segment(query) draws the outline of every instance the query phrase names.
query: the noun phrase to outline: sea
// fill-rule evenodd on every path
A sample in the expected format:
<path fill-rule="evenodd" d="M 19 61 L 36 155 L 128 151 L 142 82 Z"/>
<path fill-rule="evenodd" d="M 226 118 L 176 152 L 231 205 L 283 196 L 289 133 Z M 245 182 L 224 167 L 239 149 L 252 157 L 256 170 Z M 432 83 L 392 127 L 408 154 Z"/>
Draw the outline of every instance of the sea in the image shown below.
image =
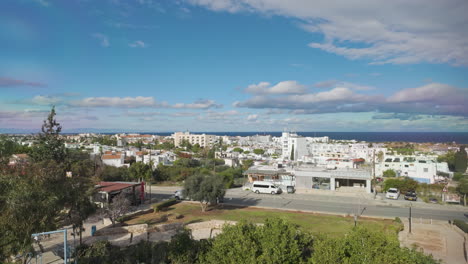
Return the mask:
<path fill-rule="evenodd" d="M 336 140 L 353 140 L 371 142 L 395 142 L 438 143 L 445 143 L 468 144 L 468 132 L 295 132 L 299 135 L 306 137 L 320 137 L 327 136 L 331 139 Z M 281 136 L 281 132 L 192 132 L 198 134 L 204 133 L 208 134 L 232 136 L 239 136 L 268 135 L 279 137 Z M 151 134 L 165 136 L 171 135 L 173 132 L 161 132 L 157 133 L 153 132 L 140 132 L 140 134 Z"/>

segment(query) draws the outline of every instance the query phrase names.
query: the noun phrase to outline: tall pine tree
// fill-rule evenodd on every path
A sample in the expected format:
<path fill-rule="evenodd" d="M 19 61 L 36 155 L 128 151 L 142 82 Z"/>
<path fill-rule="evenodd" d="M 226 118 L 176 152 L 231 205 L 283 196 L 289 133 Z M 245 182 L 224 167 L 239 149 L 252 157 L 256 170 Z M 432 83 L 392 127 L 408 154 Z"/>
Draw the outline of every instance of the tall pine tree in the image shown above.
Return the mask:
<path fill-rule="evenodd" d="M 66 151 L 63 139 L 59 136 L 62 129 L 61 125 L 56 121 L 55 116 L 56 114 L 55 109 L 53 106 L 48 116 L 44 121 L 42 128 L 42 132 L 38 134 L 38 143 L 33 149 L 31 156 L 34 161 L 37 162 L 52 160 L 58 163 L 64 162 L 66 157 Z"/>

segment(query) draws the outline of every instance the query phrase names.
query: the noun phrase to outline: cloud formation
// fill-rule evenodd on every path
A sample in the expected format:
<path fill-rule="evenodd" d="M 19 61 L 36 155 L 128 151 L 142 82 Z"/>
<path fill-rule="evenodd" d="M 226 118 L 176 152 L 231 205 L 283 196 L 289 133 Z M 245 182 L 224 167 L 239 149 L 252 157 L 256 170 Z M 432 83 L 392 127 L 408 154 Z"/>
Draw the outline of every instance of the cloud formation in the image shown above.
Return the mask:
<path fill-rule="evenodd" d="M 94 33 L 93 35 L 92 33 L 92 37 L 96 38 L 96 39 L 100 40 L 100 45 L 103 47 L 109 47 L 110 45 L 109 38 L 105 35 L 101 33 Z"/>
<path fill-rule="evenodd" d="M 33 82 L 29 81 L 21 80 L 5 77 L 0 77 L 0 87 L 46 87 L 47 85 L 43 83 L 37 82 Z"/>
<path fill-rule="evenodd" d="M 402 113 L 412 114 L 447 115 L 464 116 L 468 116 L 468 108 L 466 104 L 468 100 L 468 89 L 459 88 L 445 84 L 435 83 L 431 83 L 420 87 L 403 89 L 387 97 L 377 94 L 368 94 L 369 89 L 362 89 L 362 87 L 347 83 L 342 83 L 344 86 L 339 86 L 326 91 L 297 95 L 279 96 L 268 94 L 256 95 L 244 101 L 239 101 L 232 103 L 236 107 L 242 107 L 260 109 L 282 109 L 291 110 L 290 114 L 309 114 L 332 113 L 359 112 Z"/>
<path fill-rule="evenodd" d="M 140 40 L 136 40 L 138 41 L 135 41 L 129 44 L 130 47 L 135 48 L 145 48 L 149 46 L 144 42 Z"/>
<path fill-rule="evenodd" d="M 306 86 L 299 84 L 297 81 L 289 80 L 280 82 L 275 85 L 271 86 L 270 82 L 261 82 L 257 84 L 252 84 L 247 87 L 244 91 L 251 94 L 301 94 L 306 93 Z"/>
<path fill-rule="evenodd" d="M 451 0 L 447 1 L 431 0 L 400 1 L 350 0 L 335 1 L 319 0 L 291 0 L 287 1 L 277 0 L 186 0 L 191 4 L 205 7 L 214 11 L 259 13 L 263 15 L 275 15 L 298 19 L 302 22 L 302 28 L 310 32 L 323 35 L 323 42 L 314 42 L 307 44 L 312 48 L 319 49 L 342 56 L 352 60 L 359 59 L 365 59 L 370 60 L 371 64 L 405 64 L 426 62 L 431 63 L 444 63 L 454 65 L 468 65 L 468 35 L 466 31 L 468 2 L 464 0 Z"/>
<path fill-rule="evenodd" d="M 137 97 L 89 97 L 78 100 L 70 101 L 68 104 L 75 107 L 105 107 L 128 108 L 161 108 L 184 109 L 199 109 L 220 108 L 223 106 L 212 100 L 201 99 L 196 101 L 192 103 L 177 103 L 172 105 L 166 102 L 158 102 L 152 97 L 135 96 Z"/>

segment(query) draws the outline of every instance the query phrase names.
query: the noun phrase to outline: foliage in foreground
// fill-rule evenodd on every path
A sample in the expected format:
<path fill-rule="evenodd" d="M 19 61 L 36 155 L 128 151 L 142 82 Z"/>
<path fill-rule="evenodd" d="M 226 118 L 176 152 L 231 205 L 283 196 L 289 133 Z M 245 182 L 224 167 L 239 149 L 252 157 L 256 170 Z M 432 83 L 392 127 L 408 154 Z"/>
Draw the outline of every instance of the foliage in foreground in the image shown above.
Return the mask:
<path fill-rule="evenodd" d="M 302 232 L 295 226 L 281 219 L 276 218 L 266 220 L 263 226 L 245 222 L 241 222 L 235 225 L 225 226 L 222 233 L 215 238 L 207 241 L 194 241 L 188 231 L 179 232 L 170 242 L 160 242 L 156 243 L 143 241 L 138 244 L 121 249 L 106 242 L 98 242 L 90 247 L 81 249 L 79 255 L 79 263 L 318 263 L 322 264 L 331 263 L 362 264 L 368 263 L 405 264 L 409 263 L 424 264 L 440 263 L 431 257 L 413 249 L 401 248 L 397 238 L 394 234 L 370 230 L 362 227 L 358 227 L 339 238 L 332 238 L 321 235 L 314 237 L 306 232 Z"/>

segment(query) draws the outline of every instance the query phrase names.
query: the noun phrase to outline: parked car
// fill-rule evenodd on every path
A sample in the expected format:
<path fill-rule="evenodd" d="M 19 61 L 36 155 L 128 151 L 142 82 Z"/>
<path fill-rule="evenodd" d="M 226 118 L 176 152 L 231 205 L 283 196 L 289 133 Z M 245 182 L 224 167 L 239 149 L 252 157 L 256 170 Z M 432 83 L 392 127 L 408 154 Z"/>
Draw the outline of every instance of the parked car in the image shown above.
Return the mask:
<path fill-rule="evenodd" d="M 408 191 L 408 193 L 407 191 L 404 197 L 405 200 L 416 201 L 417 201 L 417 196 L 416 192 L 412 191 Z"/>
<path fill-rule="evenodd" d="M 184 198 L 185 198 L 183 194 L 183 190 L 177 190 L 176 192 L 175 190 L 174 197 L 178 200 L 184 200 Z"/>
<path fill-rule="evenodd" d="M 393 199 L 397 200 L 399 197 L 400 193 L 398 189 L 396 188 L 390 188 L 387 190 L 386 197 L 388 199 Z"/>
<path fill-rule="evenodd" d="M 272 183 L 271 182 L 259 181 L 254 181 L 252 185 L 252 191 L 258 194 L 260 193 L 264 193 L 279 194 L 282 192 L 281 188 L 280 188 L 276 186 Z"/>

